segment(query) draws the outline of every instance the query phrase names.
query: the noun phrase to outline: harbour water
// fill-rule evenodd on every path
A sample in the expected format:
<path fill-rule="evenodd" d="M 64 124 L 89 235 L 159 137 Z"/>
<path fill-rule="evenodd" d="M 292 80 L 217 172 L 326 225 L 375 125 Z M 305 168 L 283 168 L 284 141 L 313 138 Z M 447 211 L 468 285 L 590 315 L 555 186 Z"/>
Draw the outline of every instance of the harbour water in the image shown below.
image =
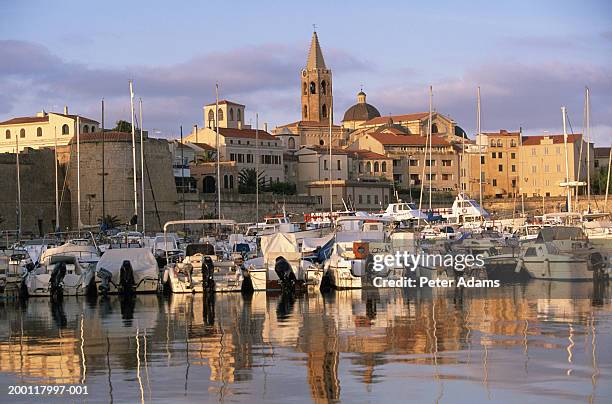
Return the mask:
<path fill-rule="evenodd" d="M 339 291 L 324 295 L 314 291 L 294 298 L 257 292 L 249 299 L 238 294 L 154 296 L 140 295 L 130 299 L 117 296 L 93 299 L 66 297 L 61 304 L 52 305 L 48 298 L 0 302 L 0 369 L 1 401 L 22 402 L 190 402 L 299 402 L 340 400 L 350 402 L 474 402 L 489 401 L 554 403 L 567 402 L 609 402 L 612 392 L 612 305 L 608 288 L 594 290 L 592 283 L 536 281 L 487 289 L 409 290 L 402 289 Z M 87 385 L 87 395 L 42 396 L 8 395 L 8 386 L 41 385 Z"/>

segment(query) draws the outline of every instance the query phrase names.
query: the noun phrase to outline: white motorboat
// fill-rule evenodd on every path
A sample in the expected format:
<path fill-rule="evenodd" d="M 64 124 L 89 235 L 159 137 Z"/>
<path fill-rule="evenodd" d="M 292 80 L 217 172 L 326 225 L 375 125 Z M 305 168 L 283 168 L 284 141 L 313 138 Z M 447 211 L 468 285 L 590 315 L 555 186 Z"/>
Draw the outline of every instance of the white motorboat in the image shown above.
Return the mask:
<path fill-rule="evenodd" d="M 42 265 L 47 265 L 52 257 L 56 255 L 63 256 L 72 256 L 84 263 L 96 263 L 100 257 L 100 253 L 97 247 L 86 240 L 82 239 L 74 239 L 76 240 L 71 240 L 60 246 L 46 249 L 40 258 L 39 263 Z"/>
<path fill-rule="evenodd" d="M 413 203 L 408 203 L 400 201 L 396 203 L 390 203 L 384 212 L 380 216 L 384 218 L 387 218 L 394 222 L 412 222 L 420 220 L 424 221 L 428 218 L 426 214 L 419 210 L 417 206 Z"/>
<path fill-rule="evenodd" d="M 72 255 L 63 255 L 55 254 L 46 258 L 44 264 L 30 270 L 24 275 L 21 286 L 22 297 L 54 296 L 55 297 L 84 295 L 90 293 L 95 293 L 96 287 L 95 282 L 94 271 L 95 265 L 81 262 L 78 258 Z"/>
<path fill-rule="evenodd" d="M 230 228 L 228 240 L 221 240 L 220 231 L 218 237 L 210 236 L 202 237 L 203 243 L 190 244 L 186 247 L 185 258 L 179 262 L 169 262 L 164 269 L 163 276 L 163 281 L 173 293 L 189 293 L 207 290 L 214 292 L 247 292 L 266 289 L 266 273 L 265 269 L 251 268 L 244 265 L 245 259 L 249 257 L 250 249 L 247 243 L 240 243 L 241 239 L 237 237 L 231 237 L 236 224 L 233 220 L 187 220 L 167 222 L 164 226 L 165 232 L 170 226 L 181 225 L 201 225 L 217 230 L 224 228 Z"/>
<path fill-rule="evenodd" d="M 569 254 L 564 254 L 551 242 L 543 242 L 528 246 L 519 259 L 516 270 L 517 273 L 523 266 L 531 278 L 550 280 L 593 280 L 593 271 L 589 270 L 588 260 L 582 258 L 578 258 Z"/>
<path fill-rule="evenodd" d="M 138 293 L 157 292 L 159 285 L 159 269 L 156 260 L 149 248 L 118 248 L 107 250 L 100 258 L 96 265 L 96 273 L 98 289 L 102 294 L 125 293 Z"/>

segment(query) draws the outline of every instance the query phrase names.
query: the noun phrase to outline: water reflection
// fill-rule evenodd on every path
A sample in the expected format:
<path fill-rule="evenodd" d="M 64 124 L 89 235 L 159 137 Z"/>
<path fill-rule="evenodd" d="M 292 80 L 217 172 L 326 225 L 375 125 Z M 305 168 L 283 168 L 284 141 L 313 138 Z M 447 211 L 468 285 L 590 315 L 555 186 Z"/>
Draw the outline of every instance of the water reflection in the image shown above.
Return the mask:
<path fill-rule="evenodd" d="M 611 377 L 612 357 L 610 350 L 612 321 L 609 289 L 594 290 L 591 284 L 532 282 L 525 285 L 512 285 L 496 290 L 358 290 L 296 296 L 259 293 L 244 297 L 239 294 L 107 297 L 90 300 L 70 296 L 52 305 L 48 299 L 31 299 L 23 303 L 0 302 L 0 375 L 4 384 L 27 383 L 87 384 L 90 402 L 142 402 L 180 400 L 258 401 L 309 398 L 314 401 L 353 400 L 389 400 L 404 397 L 426 402 L 461 398 L 473 400 L 520 398 L 527 401 L 602 400 L 611 395 L 609 383 L 600 382 Z"/>

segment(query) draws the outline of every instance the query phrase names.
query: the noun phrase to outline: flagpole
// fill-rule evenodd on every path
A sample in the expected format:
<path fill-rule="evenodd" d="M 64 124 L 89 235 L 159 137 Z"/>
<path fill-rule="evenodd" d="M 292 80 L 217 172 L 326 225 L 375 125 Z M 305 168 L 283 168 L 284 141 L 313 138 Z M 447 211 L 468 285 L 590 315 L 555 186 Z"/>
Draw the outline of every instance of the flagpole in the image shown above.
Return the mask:
<path fill-rule="evenodd" d="M 76 125 L 76 132 L 77 150 L 76 155 L 77 153 L 77 227 L 79 231 L 82 227 L 81 214 L 81 198 L 80 175 L 80 118 L 81 117 L 77 116 Z"/>
<path fill-rule="evenodd" d="M 55 231 L 58 232 L 60 231 L 59 214 L 59 207 L 58 184 L 58 162 L 57 139 L 57 135 L 56 131 L 57 127 L 54 127 L 54 151 L 55 163 L 54 167 L 55 171 L 55 219 L 56 223 L 55 227 Z"/>
<path fill-rule="evenodd" d="M 330 202 L 330 223 L 331 223 L 333 212 L 333 188 L 332 179 L 333 181 L 332 174 L 333 167 L 332 160 L 333 156 L 332 155 L 332 132 L 333 116 L 332 118 L 333 112 L 333 103 L 330 102 L 330 106 L 328 114 L 329 114 L 329 176 L 330 184 L 329 182 Z"/>
<path fill-rule="evenodd" d="M 18 240 L 22 239 L 21 238 L 22 228 L 22 223 L 21 200 L 21 187 L 20 176 L 19 143 L 19 139 L 20 133 L 15 133 L 16 141 L 16 162 L 17 196 L 17 232 Z"/>
<path fill-rule="evenodd" d="M 566 110 L 566 106 L 561 107 L 563 119 L 563 133 L 565 153 L 566 182 L 567 204 L 567 213 L 571 212 L 571 190 L 569 185 L 570 181 L 569 174 L 569 159 L 567 145 L 568 141 L 568 137 L 566 123 L 566 117 L 567 119 Z"/>

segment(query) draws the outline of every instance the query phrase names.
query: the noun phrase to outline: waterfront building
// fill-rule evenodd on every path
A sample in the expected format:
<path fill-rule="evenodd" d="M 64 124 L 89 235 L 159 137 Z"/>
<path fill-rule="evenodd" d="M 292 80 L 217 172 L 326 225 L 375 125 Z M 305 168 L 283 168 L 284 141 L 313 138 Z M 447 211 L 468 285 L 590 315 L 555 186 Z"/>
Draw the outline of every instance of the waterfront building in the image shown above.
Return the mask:
<path fill-rule="evenodd" d="M 608 167 L 609 163 L 610 147 L 595 147 L 593 151 L 594 155 L 594 159 L 593 163 L 595 169 L 598 169 Z"/>
<path fill-rule="evenodd" d="M 77 117 L 79 117 L 80 127 L 80 133 L 88 133 L 95 132 L 100 130 L 100 124 L 95 120 L 81 116 L 69 114 L 66 106 L 63 113 L 48 112 L 42 111 L 33 116 L 21 117 L 12 118 L 6 121 L 0 122 L 0 153 L 14 153 L 18 143 L 20 152 L 26 148 L 40 149 L 46 147 L 55 147 L 56 141 L 58 146 L 63 146 L 67 145 L 76 133 L 76 129 Z"/>
<path fill-rule="evenodd" d="M 441 135 L 433 135 L 432 142 L 431 160 L 428 152 L 425 156 L 427 137 L 407 132 L 406 128 L 398 125 L 388 124 L 362 135 L 350 145 L 348 149 L 361 150 L 366 150 L 386 156 L 391 161 L 393 180 L 398 187 L 406 189 L 420 186 L 425 180 L 425 186 L 429 188 L 430 178 L 433 190 L 450 191 L 458 188 L 458 164 L 457 149 Z M 425 168 L 423 176 L 423 167 L 425 163 Z"/>

